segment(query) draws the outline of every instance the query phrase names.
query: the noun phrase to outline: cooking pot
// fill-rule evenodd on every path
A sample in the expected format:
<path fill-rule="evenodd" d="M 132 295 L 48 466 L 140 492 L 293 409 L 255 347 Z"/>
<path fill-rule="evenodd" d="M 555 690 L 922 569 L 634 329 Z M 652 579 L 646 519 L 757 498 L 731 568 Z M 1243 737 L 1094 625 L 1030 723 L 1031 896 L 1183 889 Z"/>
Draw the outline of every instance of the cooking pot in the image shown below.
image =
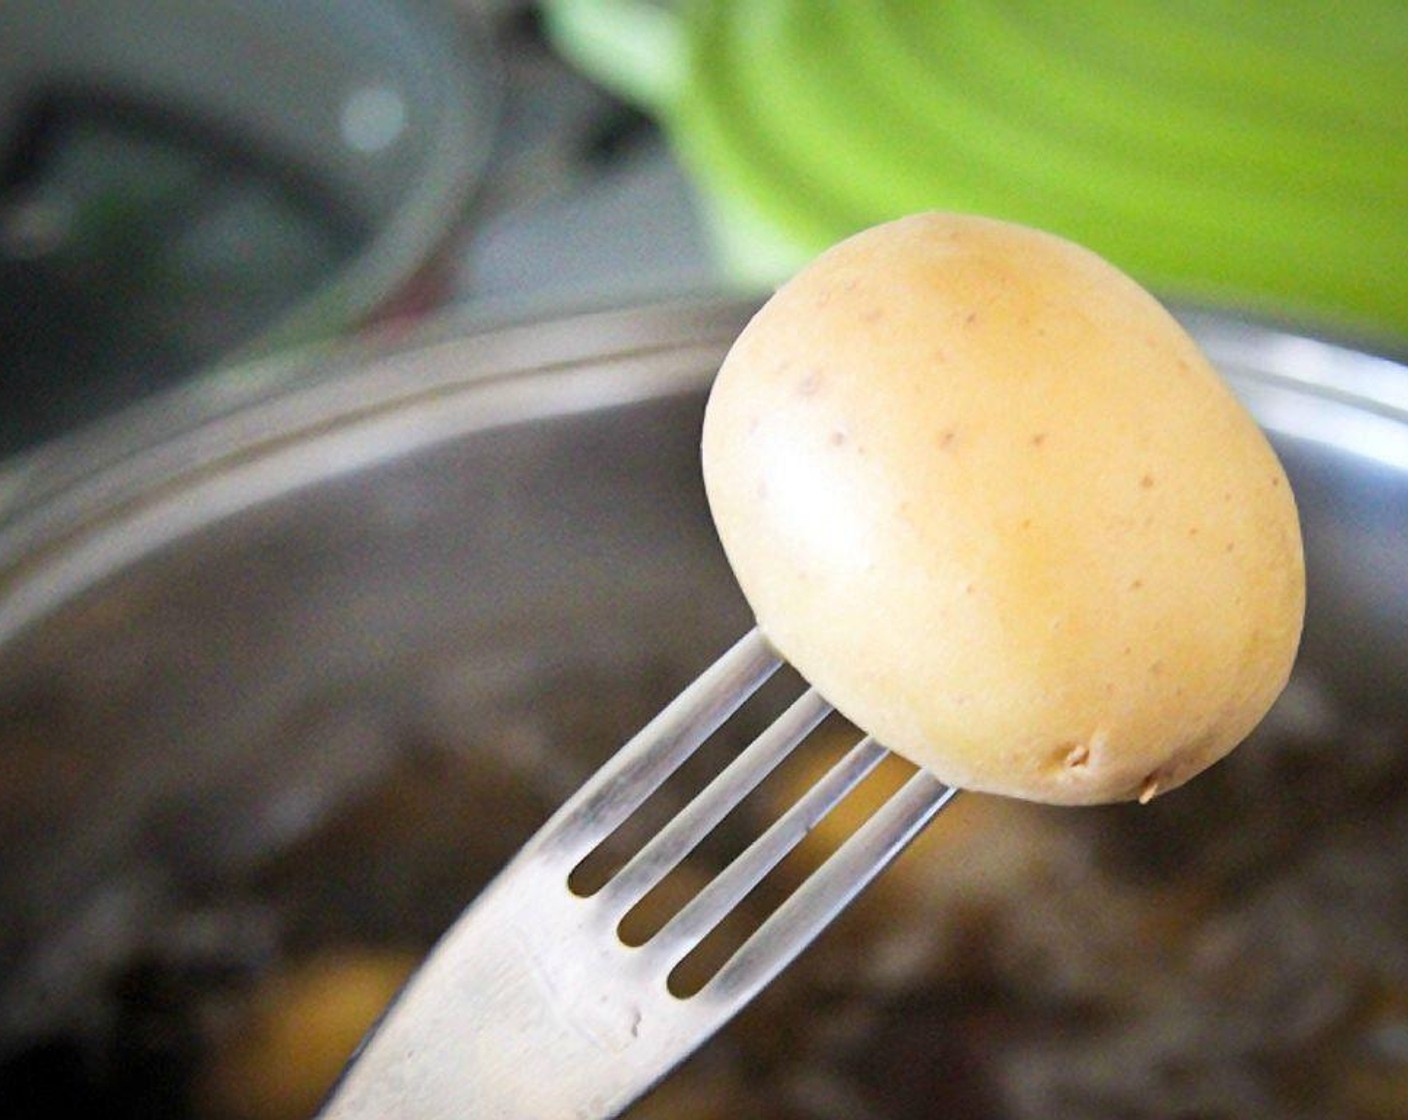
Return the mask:
<path fill-rule="evenodd" d="M 501 79 L 482 19 L 439 0 L 359 0 L 343 4 L 149 0 L 77 0 L 60 8 L 37 0 L 11 0 L 6 4 L 0 65 L 0 378 L 7 404 L 0 422 L 0 455 L 6 455 L 210 366 L 336 335 L 427 302 L 443 279 L 446 252 L 466 224 L 468 199 L 483 172 L 496 128 Z"/>
<path fill-rule="evenodd" d="M 220 1063 L 248 1041 L 260 986 L 323 952 L 419 954 L 559 800 L 750 623 L 714 537 L 699 484 L 696 437 L 709 378 L 752 306 L 706 300 L 499 325 L 447 323 L 400 349 L 320 351 L 215 376 L 3 468 L 0 487 L 0 1093 L 35 1113 L 78 1098 L 113 1114 L 283 1116 L 258 1094 L 278 1078 L 255 1064 L 221 1080 Z M 823 1117 L 1042 1116 L 1401 1115 L 1408 1075 L 1408 546 L 1408 369 L 1320 340 L 1190 310 L 1182 316 L 1275 441 L 1302 505 L 1310 584 L 1305 642 L 1291 687 L 1253 740 L 1202 778 L 1151 805 L 1058 811 L 968 794 L 756 1005 L 636 1110 L 638 1115 Z M 301 1020 L 281 1060 L 313 1063 L 315 1027 Z"/>

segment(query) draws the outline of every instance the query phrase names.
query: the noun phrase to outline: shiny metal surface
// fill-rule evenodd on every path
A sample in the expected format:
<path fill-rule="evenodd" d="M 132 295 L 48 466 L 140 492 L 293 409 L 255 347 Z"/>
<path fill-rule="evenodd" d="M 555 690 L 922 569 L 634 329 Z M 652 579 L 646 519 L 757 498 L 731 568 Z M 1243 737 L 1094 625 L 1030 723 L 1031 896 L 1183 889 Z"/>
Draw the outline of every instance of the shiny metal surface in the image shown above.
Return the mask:
<path fill-rule="evenodd" d="M 504 773 L 542 780 L 545 812 L 751 622 L 711 533 L 697 472 L 697 434 L 704 393 L 719 359 L 751 308 L 707 301 L 444 332 L 401 351 L 312 357 L 291 377 L 278 366 L 190 386 L 173 398 L 0 469 L 0 876 L 0 1040 L 23 1039 L 95 1015 L 110 971 L 193 897 L 219 896 L 395 768 L 407 730 L 442 722 L 467 734 L 516 728 L 569 680 L 599 691 L 621 682 L 616 715 L 606 726 L 554 714 L 538 740 L 480 738 Z M 1289 702 L 1329 713 L 1348 711 L 1391 736 L 1408 730 L 1408 419 L 1402 367 L 1287 334 L 1193 315 L 1188 321 L 1273 437 L 1301 503 L 1310 574 L 1309 619 Z M 319 919 L 434 934 L 483 884 L 457 880 L 443 904 L 378 912 L 349 894 L 323 905 Z M 494 826 L 480 853 L 501 863 L 537 823 L 516 816 Z"/>

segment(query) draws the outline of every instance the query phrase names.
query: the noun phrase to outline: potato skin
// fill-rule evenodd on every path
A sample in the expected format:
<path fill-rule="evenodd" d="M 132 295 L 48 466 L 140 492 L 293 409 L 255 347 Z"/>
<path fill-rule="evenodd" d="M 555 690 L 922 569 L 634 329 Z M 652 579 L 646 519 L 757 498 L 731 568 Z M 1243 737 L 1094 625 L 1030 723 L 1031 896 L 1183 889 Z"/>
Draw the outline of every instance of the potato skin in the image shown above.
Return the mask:
<path fill-rule="evenodd" d="M 1298 646 L 1304 607 L 1304 567 L 1297 511 L 1285 473 L 1261 431 L 1184 331 L 1152 296 L 1096 254 L 1047 233 L 979 217 L 930 213 L 877 226 L 836 245 L 781 288 L 744 329 L 721 367 L 706 410 L 702 441 L 704 480 L 717 531 L 739 583 L 767 637 L 844 715 L 895 750 L 954 785 L 1045 802 L 1082 804 L 1150 797 L 1175 787 L 1230 751 L 1257 724 L 1285 685 Z"/>

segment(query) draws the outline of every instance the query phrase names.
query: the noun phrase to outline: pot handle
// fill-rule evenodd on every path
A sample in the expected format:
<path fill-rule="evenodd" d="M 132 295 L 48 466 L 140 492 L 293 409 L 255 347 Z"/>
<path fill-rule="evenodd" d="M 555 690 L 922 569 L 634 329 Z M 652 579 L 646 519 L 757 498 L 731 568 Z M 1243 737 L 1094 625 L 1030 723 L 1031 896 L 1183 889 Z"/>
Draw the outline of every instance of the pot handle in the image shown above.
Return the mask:
<path fill-rule="evenodd" d="M 542 9 L 548 36 L 554 47 L 590 77 L 639 108 L 654 113 L 669 107 L 684 80 L 687 56 L 684 5 L 676 0 L 546 0 Z"/>

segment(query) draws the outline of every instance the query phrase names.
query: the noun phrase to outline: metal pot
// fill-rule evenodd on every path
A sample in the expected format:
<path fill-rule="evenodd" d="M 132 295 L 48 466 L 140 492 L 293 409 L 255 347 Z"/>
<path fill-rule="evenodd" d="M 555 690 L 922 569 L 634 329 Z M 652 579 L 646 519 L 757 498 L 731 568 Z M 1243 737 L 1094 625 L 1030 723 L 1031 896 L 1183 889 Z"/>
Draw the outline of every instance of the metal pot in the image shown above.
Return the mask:
<path fill-rule="evenodd" d="M 450 324 L 398 351 L 310 355 L 210 379 L 0 471 L 0 1060 L 35 1102 L 84 1082 L 109 1110 L 146 1069 L 183 1110 L 249 986 L 285 962 L 336 944 L 425 947 L 556 802 L 750 622 L 710 528 L 697 471 L 697 425 L 711 373 L 751 307 L 706 301 L 471 329 Z M 1302 506 L 1311 584 L 1306 640 L 1293 684 L 1257 739 L 1202 779 L 1149 807 L 1047 812 L 978 798 L 891 872 L 904 890 L 878 891 L 685 1071 L 736 1115 L 739 1099 L 775 1116 L 1080 1115 L 1301 1115 L 1299 1107 L 1365 1114 L 1408 1084 L 1408 1058 L 1394 1043 L 1408 1027 L 1408 630 L 1408 371 L 1388 361 L 1276 330 L 1190 312 L 1184 317 L 1278 445 Z M 26 1061 L 67 1054 L 51 1082 Z M 976 886 L 948 872 L 978 867 Z"/>
<path fill-rule="evenodd" d="M 343 4 L 149 0 L 76 0 L 61 10 L 37 0 L 12 0 L 6 7 L 0 68 L 0 361 L 6 408 L 0 420 L 0 455 L 11 454 L 206 368 L 341 334 L 373 320 L 424 306 L 450 247 L 467 222 L 467 202 L 484 169 L 497 124 L 501 79 L 482 20 L 439 0 L 360 0 Z"/>

